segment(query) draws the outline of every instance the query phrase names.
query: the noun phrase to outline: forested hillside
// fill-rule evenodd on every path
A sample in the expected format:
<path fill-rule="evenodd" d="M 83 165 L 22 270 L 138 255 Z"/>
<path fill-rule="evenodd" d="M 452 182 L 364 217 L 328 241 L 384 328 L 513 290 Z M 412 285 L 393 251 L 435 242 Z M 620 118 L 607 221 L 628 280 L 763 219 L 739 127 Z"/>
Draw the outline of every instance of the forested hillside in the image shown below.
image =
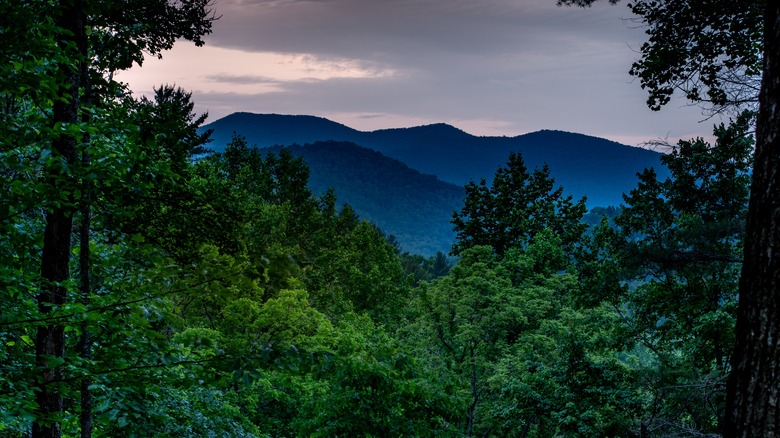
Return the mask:
<path fill-rule="evenodd" d="M 286 149 L 294 155 L 302 157 L 310 169 L 309 188 L 316 194 L 322 195 L 332 188 L 339 202 L 349 204 L 361 218 L 368 220 L 388 234 L 394 236 L 403 251 L 430 257 L 438 252 L 448 253 L 456 238 L 450 223 L 453 212 L 461 206 L 465 193 L 463 188 L 443 182 L 430 175 L 423 175 L 400 162 L 389 158 L 375 151 L 345 142 L 316 142 L 308 145 L 292 145 Z M 260 149 L 277 153 L 281 148 Z"/>
<path fill-rule="evenodd" d="M 476 137 L 443 123 L 419 127 L 362 132 L 322 118 L 310 116 L 290 116 L 267 114 L 235 113 L 211 123 L 204 128 L 214 129 L 211 147 L 218 151 L 228 143 L 234 133 L 244 135 L 249 143 L 262 148 L 277 145 L 303 144 L 326 140 L 347 141 L 378 151 L 389 157 L 394 158 L 423 173 L 437 176 L 441 180 L 462 186 L 472 180 L 478 181 L 483 177 L 489 182 L 497 168 L 504 163 L 512 152 L 522 153 L 528 166 L 532 168 L 548 165 L 555 180 L 576 197 L 586 196 L 588 208 L 618 206 L 622 203 L 622 195 L 633 189 L 636 174 L 647 168 L 654 168 L 662 178 L 670 175 L 660 162 L 661 153 L 623 145 L 603 139 L 584 135 L 559 131 L 539 131 L 515 137 Z"/>
<path fill-rule="evenodd" d="M 753 141 L 750 112 L 715 128 L 716 145 L 699 139 L 681 142 L 660 160 L 670 170 L 668 178 L 648 169 L 635 178 L 621 210 L 605 209 L 611 218 L 587 233 L 585 202 L 554 182 L 551 169 L 529 165 L 521 153 L 510 153 L 488 180 L 467 183 L 452 223 L 457 260 L 404 253 L 376 226 L 362 219 L 332 191 L 313 193 L 307 163 L 289 147 L 268 154 L 236 135 L 219 152 L 202 157 L 209 135 L 188 91 L 162 85 L 151 98 L 135 98 L 113 75 L 149 53 L 158 54 L 182 38 L 200 44 L 214 17 L 206 2 L 154 1 L 146 9 L 122 8 L 122 2 L 19 2 L 3 4 L 0 11 L 9 23 L 0 36 L 0 312 L 0 435 L 9 437 L 116 436 L 170 437 L 365 436 L 523 436 L 710 436 L 722 434 L 744 236 Z M 318 143 L 310 152 L 357 164 L 369 156 L 352 144 Z M 438 184 L 393 161 L 375 160 L 410 184 Z M 373 202 L 390 209 L 394 200 L 390 194 Z M 362 171 L 342 176 L 361 182 Z"/>

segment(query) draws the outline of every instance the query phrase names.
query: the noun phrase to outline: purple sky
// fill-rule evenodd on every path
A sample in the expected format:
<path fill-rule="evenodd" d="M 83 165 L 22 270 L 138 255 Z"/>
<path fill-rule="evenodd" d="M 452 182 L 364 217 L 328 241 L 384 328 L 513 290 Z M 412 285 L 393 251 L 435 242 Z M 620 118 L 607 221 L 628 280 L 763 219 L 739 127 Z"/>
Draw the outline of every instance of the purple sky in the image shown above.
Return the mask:
<path fill-rule="evenodd" d="M 642 28 L 634 21 L 624 3 L 609 7 L 606 1 L 587 9 L 559 7 L 551 0 L 215 0 L 215 9 L 221 17 L 203 48 L 182 41 L 160 61 L 148 58 L 144 66 L 118 75 L 137 93 L 150 95 L 153 86 L 171 82 L 193 93 L 197 112 L 209 111 L 211 121 L 237 111 L 289 114 L 307 114 L 325 117 L 364 131 L 445 122 L 476 135 L 517 135 L 542 129 L 558 129 L 609 138 L 633 146 L 651 140 L 709 136 L 715 119 L 705 121 L 699 108 L 687 106 L 683 100 L 673 101 L 659 113 L 645 108 L 645 93 L 627 72 L 645 36 Z"/>

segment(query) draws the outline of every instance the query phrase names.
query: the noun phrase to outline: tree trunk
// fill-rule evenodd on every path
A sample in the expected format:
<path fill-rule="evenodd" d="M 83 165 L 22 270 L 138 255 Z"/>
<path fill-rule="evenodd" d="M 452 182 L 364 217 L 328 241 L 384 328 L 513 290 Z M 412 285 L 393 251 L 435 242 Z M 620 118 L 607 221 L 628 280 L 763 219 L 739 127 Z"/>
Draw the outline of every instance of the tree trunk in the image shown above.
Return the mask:
<path fill-rule="evenodd" d="M 732 360 L 732 372 L 728 384 L 725 437 L 780 437 L 780 1 L 766 0 L 765 5 L 764 26 L 764 68 L 759 101 L 759 110 L 757 122 L 755 160 L 749 207 L 743 269 L 740 284 L 735 348 Z"/>
<path fill-rule="evenodd" d="M 61 437 L 60 422 L 53 416 L 63 411 L 63 400 L 57 382 L 62 379 L 59 364 L 49 362 L 53 359 L 64 358 L 64 327 L 57 323 L 49 323 L 38 328 L 35 342 L 36 350 L 36 364 L 41 371 L 36 399 L 39 409 L 33 427 L 33 438 L 42 437 Z M 38 308 L 44 314 L 51 312 L 52 307 L 61 305 L 65 302 L 66 290 L 59 284 L 69 277 L 70 240 L 72 221 L 72 214 L 62 208 L 58 208 L 46 215 L 46 221 L 42 259 L 41 275 L 46 283 L 38 297 Z"/>
<path fill-rule="evenodd" d="M 80 254 L 79 264 L 81 280 L 80 284 L 81 300 L 85 306 L 89 304 L 89 298 L 91 290 L 90 277 L 90 241 L 89 237 L 90 229 L 90 208 L 88 204 L 90 184 L 86 183 L 84 192 L 87 197 L 81 210 L 82 220 L 80 232 Z M 93 381 L 89 376 L 83 376 L 81 382 L 81 405 L 80 418 L 81 438 L 91 438 L 93 429 L 92 412 L 92 394 L 89 387 Z M 81 336 L 79 342 L 79 354 L 83 359 L 88 360 L 92 357 L 90 328 L 85 320 L 81 326 Z M 83 161 L 88 163 L 89 159 L 85 152 Z"/>
<path fill-rule="evenodd" d="M 82 183 L 81 215 L 79 265 L 81 302 L 86 308 L 89 304 L 92 290 L 91 279 L 91 257 L 90 242 L 91 220 L 91 207 L 93 183 L 89 178 L 84 177 Z M 93 431 L 93 399 L 90 387 L 93 379 L 86 375 L 81 379 L 81 403 L 80 420 L 81 438 L 91 438 Z M 89 109 L 93 103 L 92 89 L 90 79 L 89 65 L 86 58 L 80 62 L 80 72 L 83 91 L 82 106 Z M 84 320 L 81 325 L 81 335 L 79 341 L 79 354 L 86 362 L 92 358 L 92 338 L 88 322 Z M 83 169 L 89 169 L 91 162 L 89 148 L 91 137 L 87 132 L 83 139 L 84 147 L 81 158 Z M 91 111 L 84 111 L 81 118 L 83 123 L 88 124 L 91 120 Z"/>
<path fill-rule="evenodd" d="M 58 160 L 47 169 L 48 179 L 54 190 L 63 194 L 66 202 L 47 206 L 41 264 L 42 285 L 37 300 L 40 312 L 46 314 L 65 303 L 67 290 L 63 284 L 70 276 L 69 269 L 73 220 L 72 193 L 75 186 L 67 169 L 76 163 L 77 139 L 71 135 L 61 134 L 52 142 L 52 156 Z M 38 408 L 32 430 L 33 438 L 61 437 L 60 415 L 63 411 L 63 401 L 58 382 L 62 379 L 60 362 L 64 357 L 65 338 L 64 326 L 56 321 L 38 327 L 35 341 L 36 365 L 40 371 L 36 401 Z M 54 103 L 52 114 L 52 125 L 78 123 L 80 76 L 80 69 L 72 63 L 61 62 L 59 68 L 60 80 L 58 93 L 61 98 Z M 75 42 L 80 49 L 85 46 L 83 8 L 80 0 L 61 3 L 61 13 L 57 18 L 57 25 L 71 34 L 67 36 L 64 31 L 60 36 L 60 47 L 65 57 L 71 50 L 70 43 Z"/>

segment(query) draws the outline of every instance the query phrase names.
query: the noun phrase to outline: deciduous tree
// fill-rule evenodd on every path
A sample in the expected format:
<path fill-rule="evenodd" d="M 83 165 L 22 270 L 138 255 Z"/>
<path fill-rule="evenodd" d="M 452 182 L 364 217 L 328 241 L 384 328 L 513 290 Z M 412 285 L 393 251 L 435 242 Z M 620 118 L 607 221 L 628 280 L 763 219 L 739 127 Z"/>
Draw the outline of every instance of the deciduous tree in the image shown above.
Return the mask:
<path fill-rule="evenodd" d="M 732 82 L 746 84 L 755 90 L 755 82 L 750 77 L 761 76 L 761 82 L 758 92 L 758 109 L 755 135 L 756 141 L 746 233 L 743 268 L 740 281 L 736 341 L 729 384 L 725 434 L 729 436 L 770 436 L 780 433 L 780 418 L 776 403 L 780 396 L 780 382 L 776 378 L 780 364 L 780 296 L 780 258 L 774 256 L 780 246 L 780 171 L 780 86 L 780 2 L 753 0 L 735 2 L 703 1 L 681 3 L 672 1 L 638 2 L 644 9 L 637 10 L 647 15 L 639 17 L 650 25 L 649 30 L 651 37 L 649 48 L 658 42 L 657 50 L 644 50 L 639 65 L 643 82 L 650 91 L 649 105 L 658 109 L 681 83 L 691 85 L 683 88 L 689 98 L 709 95 L 715 102 L 728 100 L 728 94 L 721 91 Z M 563 4 L 592 5 L 596 0 L 559 0 Z"/>
<path fill-rule="evenodd" d="M 609 302 L 623 318 L 628 337 L 648 351 L 639 355 L 638 367 L 645 375 L 643 381 L 654 382 L 645 388 L 650 397 L 644 423 L 647 428 L 669 434 L 685 430 L 703 433 L 721 433 L 725 408 L 725 383 L 734 336 L 734 324 L 750 174 L 752 139 L 749 133 L 751 116 L 747 113 L 728 126 L 720 125 L 713 131 L 718 140 L 713 146 L 701 139 L 679 142 L 672 152 L 660 158 L 672 173 L 670 178 L 660 181 L 654 171 L 648 170 L 640 174 L 638 187 L 624 196 L 626 204 L 614 221 L 618 231 L 605 224 L 592 237 L 592 253 L 579 257 L 583 284 L 582 302 Z"/>
<path fill-rule="evenodd" d="M 3 69 L 3 84 L 19 75 L 23 80 L 15 90 L 4 89 L 6 101 L 23 106 L 32 104 L 26 112 L 37 113 L 37 125 L 33 128 L 45 133 L 52 143 L 41 148 L 41 156 L 51 157 L 41 169 L 41 177 L 48 187 L 47 191 L 57 197 L 44 197 L 39 207 L 46 213 L 40 264 L 41 283 L 37 297 L 39 312 L 48 314 L 65 304 L 71 272 L 71 237 L 74 217 L 82 200 L 80 180 L 90 174 L 78 168 L 81 156 L 90 146 L 82 140 L 90 127 L 82 123 L 82 113 L 114 100 L 114 95 L 103 94 L 92 100 L 90 109 L 84 105 L 84 85 L 89 83 L 92 90 L 102 90 L 105 94 L 115 89 L 109 76 L 114 71 L 129 68 L 133 62 L 141 63 L 145 52 L 157 55 L 170 48 L 178 38 L 186 38 L 202 45 L 202 36 L 210 31 L 212 16 L 205 0 L 140 2 L 136 1 L 103 2 L 84 0 L 63 0 L 55 3 L 40 1 L 18 2 L 6 7 L 9 17 L 23 19 L 11 28 L 24 34 L 25 25 L 36 33 L 30 40 L 19 40 L 18 32 L 13 32 L 4 48 L 2 64 L 12 67 Z M 33 437 L 60 436 L 61 414 L 64 408 L 60 385 L 65 344 L 65 327 L 59 322 L 49 321 L 38 326 L 35 338 L 36 364 L 41 371 L 36 399 L 39 409 L 33 427 Z M 43 50 L 29 45 L 31 40 L 40 40 Z M 6 141 L 18 147 L 19 137 L 12 136 Z M 41 100 L 36 88 L 48 91 L 48 96 Z M 28 52 L 37 52 L 40 56 L 28 56 Z M 98 77 L 106 78 L 98 83 L 94 79 Z M 20 120 L 10 120 L 14 125 Z"/>

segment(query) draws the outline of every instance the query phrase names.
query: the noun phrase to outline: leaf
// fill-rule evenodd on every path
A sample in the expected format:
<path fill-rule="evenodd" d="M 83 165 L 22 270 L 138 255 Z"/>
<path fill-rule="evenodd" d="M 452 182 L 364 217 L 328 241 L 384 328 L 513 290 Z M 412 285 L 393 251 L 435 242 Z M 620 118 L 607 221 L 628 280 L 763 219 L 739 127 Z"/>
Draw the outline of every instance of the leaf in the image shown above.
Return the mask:
<path fill-rule="evenodd" d="M 65 363 L 65 359 L 61 357 L 55 357 L 51 356 L 47 358 L 47 367 L 50 368 L 55 368 L 60 366 L 64 364 Z"/>

